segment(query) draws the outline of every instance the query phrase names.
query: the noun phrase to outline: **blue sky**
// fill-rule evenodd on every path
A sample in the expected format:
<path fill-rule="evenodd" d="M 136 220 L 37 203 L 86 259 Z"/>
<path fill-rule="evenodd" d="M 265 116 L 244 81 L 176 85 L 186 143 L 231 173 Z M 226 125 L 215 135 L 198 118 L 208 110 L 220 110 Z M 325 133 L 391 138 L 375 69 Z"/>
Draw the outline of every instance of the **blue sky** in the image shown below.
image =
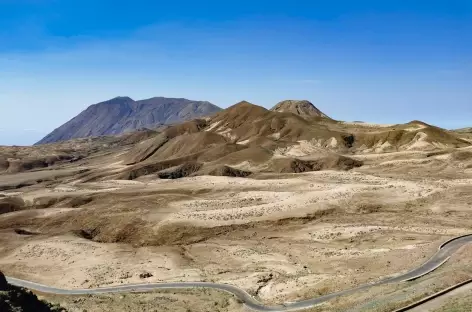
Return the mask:
<path fill-rule="evenodd" d="M 0 144 L 31 144 L 90 105 L 120 95 L 140 99 L 155 96 L 182 97 L 198 100 L 207 100 L 224 108 L 244 99 L 269 108 L 282 99 L 307 99 L 333 118 L 344 120 L 360 120 L 383 123 L 399 123 L 417 119 L 448 128 L 472 126 L 472 0 L 447 0 L 319 1 L 270 1 L 260 0 L 218 1 L 24 0 L 0 0 Z"/>

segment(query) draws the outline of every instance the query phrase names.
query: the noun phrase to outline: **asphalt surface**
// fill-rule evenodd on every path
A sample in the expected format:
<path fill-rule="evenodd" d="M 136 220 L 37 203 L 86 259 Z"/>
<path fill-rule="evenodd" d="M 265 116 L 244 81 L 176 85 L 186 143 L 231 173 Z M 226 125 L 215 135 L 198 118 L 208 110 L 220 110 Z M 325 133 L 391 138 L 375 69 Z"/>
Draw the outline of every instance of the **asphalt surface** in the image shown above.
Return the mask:
<path fill-rule="evenodd" d="M 447 261 L 451 255 L 455 253 L 460 247 L 472 242 L 472 234 L 458 237 L 448 241 L 441 246 L 438 251 L 429 260 L 419 267 L 406 273 L 384 279 L 374 283 L 369 283 L 350 289 L 329 294 L 311 299 L 288 303 L 280 306 L 269 306 L 262 304 L 245 291 L 235 286 L 223 284 L 200 282 L 167 283 L 145 284 L 132 284 L 93 289 L 62 289 L 51 287 L 44 285 L 11 277 L 7 277 L 7 281 L 13 285 L 28 288 L 35 291 L 46 293 L 61 295 L 77 295 L 132 292 L 143 292 L 161 289 L 209 288 L 215 289 L 231 293 L 238 298 L 248 307 L 256 311 L 291 311 L 310 308 L 334 298 L 345 295 L 352 294 L 359 291 L 366 290 L 372 287 L 391 283 L 406 282 L 411 281 L 432 272 Z"/>

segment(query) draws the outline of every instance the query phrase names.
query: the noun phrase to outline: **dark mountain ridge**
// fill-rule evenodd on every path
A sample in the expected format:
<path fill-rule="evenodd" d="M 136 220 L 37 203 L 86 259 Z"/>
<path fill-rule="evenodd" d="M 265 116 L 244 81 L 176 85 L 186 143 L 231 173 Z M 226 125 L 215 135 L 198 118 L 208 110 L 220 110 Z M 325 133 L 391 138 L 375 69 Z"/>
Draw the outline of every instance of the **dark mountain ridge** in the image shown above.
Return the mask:
<path fill-rule="evenodd" d="M 165 124 L 179 123 L 188 120 L 213 114 L 222 109 L 206 101 L 195 101 L 182 98 L 175 98 L 155 97 L 148 99 L 136 101 L 128 97 L 117 97 L 112 99 L 92 105 L 71 120 L 56 129 L 38 142 L 35 144 L 45 144 L 68 140 L 76 138 L 103 136 L 104 135 L 114 135 L 146 128 L 152 129 Z"/>

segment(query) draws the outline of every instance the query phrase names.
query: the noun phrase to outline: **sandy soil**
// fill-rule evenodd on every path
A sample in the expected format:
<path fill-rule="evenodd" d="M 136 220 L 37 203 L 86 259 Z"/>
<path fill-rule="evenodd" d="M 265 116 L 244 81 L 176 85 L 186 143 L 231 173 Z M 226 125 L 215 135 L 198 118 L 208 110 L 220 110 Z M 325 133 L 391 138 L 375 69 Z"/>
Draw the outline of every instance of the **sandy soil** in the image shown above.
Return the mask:
<path fill-rule="evenodd" d="M 75 296 L 71 297 L 63 296 L 59 296 L 43 295 L 42 298 L 51 302 L 59 303 L 70 312 L 119 312 L 123 311 L 144 312 L 170 311 L 173 312 L 205 312 L 209 311 L 228 312 L 247 312 L 248 310 L 234 298 L 227 294 L 211 290 L 175 290 L 137 294 L 121 294 L 109 295 L 87 296 Z"/>
<path fill-rule="evenodd" d="M 469 216 L 472 203 L 472 175 L 448 152 L 432 156 L 425 152 L 412 151 L 386 154 L 354 155 L 366 162 L 365 166 L 348 172 L 326 171 L 295 174 L 266 174 L 251 178 L 239 178 L 202 176 L 173 180 L 143 179 L 139 181 L 116 180 L 85 182 L 74 172 L 65 178 L 57 177 L 53 183 L 2 191 L 1 196 L 23 199 L 26 206 L 20 211 L 0 215 L 0 267 L 6 274 L 63 288 L 94 287 L 132 283 L 183 281 L 211 281 L 236 285 L 243 288 L 264 302 L 273 304 L 313 297 L 350 287 L 408 270 L 420 264 L 436 251 L 440 244 L 451 237 L 472 232 L 472 220 Z M 127 299 L 113 311 L 133 309 L 164 311 L 179 301 L 176 311 L 196 305 L 195 311 L 238 311 L 241 307 L 228 296 L 199 292 L 174 294 L 124 295 Z M 90 298 L 55 298 L 78 311 L 110 311 L 109 302 L 119 302 L 115 295 Z M 371 301 L 377 290 L 348 303 L 350 309 L 362 300 Z M 466 250 L 453 261 L 466 263 L 470 255 Z M 347 301 L 332 302 L 330 307 L 345 306 Z M 18 234 L 18 229 L 28 230 L 31 235 Z M 28 173 L 23 173 L 18 179 L 30 178 Z M 0 184 L 10 176 L 0 175 Z M 44 203 L 41 209 L 34 209 L 39 202 Z"/>
<path fill-rule="evenodd" d="M 460 311 L 458 307 L 454 307 L 457 303 L 457 301 L 461 301 L 466 300 L 472 295 L 472 284 L 469 285 L 453 291 L 438 298 L 411 310 L 413 312 L 428 312 L 435 311 L 433 312 L 446 311 Z M 469 310 L 463 309 L 463 311 L 469 311 L 471 302 L 468 300 L 469 302 L 467 307 Z M 463 308 L 466 308 L 464 305 Z"/>

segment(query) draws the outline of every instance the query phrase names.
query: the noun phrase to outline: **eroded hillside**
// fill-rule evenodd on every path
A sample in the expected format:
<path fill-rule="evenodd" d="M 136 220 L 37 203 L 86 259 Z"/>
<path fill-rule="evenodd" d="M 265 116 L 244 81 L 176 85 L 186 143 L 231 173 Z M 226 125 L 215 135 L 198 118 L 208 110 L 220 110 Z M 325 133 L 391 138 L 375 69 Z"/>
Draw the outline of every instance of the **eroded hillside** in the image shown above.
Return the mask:
<path fill-rule="evenodd" d="M 31 147 L 1 147 L 0 185 L 0 267 L 9 275 L 64 288 L 84 288 L 147 282 L 208 281 L 237 285 L 264 303 L 275 304 L 314 297 L 393 275 L 421 264 L 446 240 L 454 236 L 469 233 L 472 226 L 470 219 L 472 168 L 472 147 L 463 135 L 416 121 L 401 125 L 382 125 L 343 122 L 319 116 L 308 117 L 288 112 L 272 111 L 243 101 L 206 119 L 198 119 L 152 131 L 146 130 L 120 136 L 77 140 Z M 441 285 L 455 282 L 468 274 L 466 262 L 469 252 L 466 247 L 443 272 Z M 369 312 L 368 303 L 384 296 L 376 290 L 348 300 L 338 299 L 326 305 L 334 311 L 364 305 Z M 171 309 L 177 294 L 162 296 L 156 308 Z M 430 291 L 436 277 L 431 275 L 431 285 L 409 284 L 414 291 Z M 185 296 L 206 298 L 205 292 L 178 295 L 180 303 L 185 303 Z M 403 289 L 390 290 L 395 300 L 401 303 L 404 297 Z M 117 298 L 108 297 L 83 306 L 105 305 Z M 242 308 L 239 302 L 223 302 L 232 312 Z M 208 302 L 204 300 L 203 310 L 208 310 Z"/>

